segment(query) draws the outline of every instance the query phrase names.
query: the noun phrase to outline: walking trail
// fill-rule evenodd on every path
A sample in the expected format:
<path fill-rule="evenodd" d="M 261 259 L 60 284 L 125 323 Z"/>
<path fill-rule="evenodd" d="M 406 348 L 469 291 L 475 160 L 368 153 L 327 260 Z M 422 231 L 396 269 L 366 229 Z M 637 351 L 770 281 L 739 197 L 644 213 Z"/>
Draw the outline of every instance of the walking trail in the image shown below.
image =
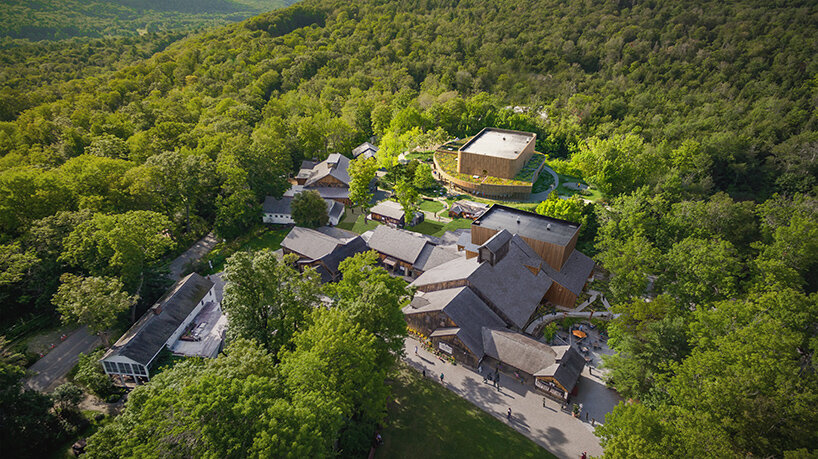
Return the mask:
<path fill-rule="evenodd" d="M 593 456 L 601 455 L 603 451 L 590 423 L 592 417 L 600 424 L 605 416 L 619 400 L 618 395 L 600 380 L 595 370 L 592 376 L 586 366 L 579 381 L 579 396 L 572 401 L 584 404 L 580 420 L 563 411 L 558 403 L 516 382 L 510 377 L 501 373 L 500 391 L 488 383 L 484 383 L 481 375 L 467 367 L 444 362 L 426 350 L 414 338 L 406 338 L 405 343 L 406 361 L 419 372 L 425 369 L 427 376 L 440 383 L 440 373 L 444 374 L 443 385 L 447 388 L 503 422 L 508 422 L 511 426 L 555 455 L 562 458 L 579 458 L 584 451 Z M 505 419 L 508 408 L 512 408 L 512 418 L 510 422 Z M 587 411 L 590 422 L 584 422 Z M 417 345 L 418 353 L 413 350 Z"/>

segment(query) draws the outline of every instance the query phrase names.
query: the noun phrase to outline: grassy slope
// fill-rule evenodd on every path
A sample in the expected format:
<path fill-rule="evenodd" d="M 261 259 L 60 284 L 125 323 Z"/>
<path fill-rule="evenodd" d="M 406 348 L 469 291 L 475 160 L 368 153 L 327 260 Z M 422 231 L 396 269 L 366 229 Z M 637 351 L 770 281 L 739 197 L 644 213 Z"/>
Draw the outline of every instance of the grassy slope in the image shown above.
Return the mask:
<path fill-rule="evenodd" d="M 547 451 L 503 423 L 430 380 L 424 381 L 417 372 L 406 367 L 402 367 L 391 384 L 393 395 L 388 404 L 387 418 L 382 433 L 384 444 L 376 451 L 376 457 L 382 458 L 451 457 L 485 458 L 526 457 L 553 457 Z"/>

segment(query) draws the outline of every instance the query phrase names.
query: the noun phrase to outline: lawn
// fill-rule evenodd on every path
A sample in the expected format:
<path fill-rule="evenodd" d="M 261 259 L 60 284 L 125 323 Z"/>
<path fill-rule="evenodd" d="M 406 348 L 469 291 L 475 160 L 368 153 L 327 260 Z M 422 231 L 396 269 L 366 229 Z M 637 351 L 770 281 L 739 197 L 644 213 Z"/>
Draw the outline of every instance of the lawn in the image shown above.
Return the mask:
<path fill-rule="evenodd" d="M 433 212 L 431 213 L 436 213 L 444 208 L 444 206 L 441 202 L 437 201 L 422 200 L 419 208 L 424 211 Z"/>
<path fill-rule="evenodd" d="M 514 457 L 555 457 L 544 449 L 502 422 L 432 381 L 423 379 L 417 372 L 402 365 L 391 382 L 392 395 L 387 404 L 387 419 L 381 432 L 384 442 L 376 451 L 376 457 L 385 458 L 450 457 L 489 458 Z"/>
<path fill-rule="evenodd" d="M 573 182 L 576 183 L 580 183 L 584 185 L 589 185 L 584 180 L 570 175 L 558 174 L 560 183 L 556 190 L 559 196 L 572 196 L 577 194 L 581 197 L 594 202 L 601 202 L 603 199 L 603 195 L 597 188 L 593 187 L 588 188 L 586 192 L 582 192 L 565 187 L 564 184 Z"/>
<path fill-rule="evenodd" d="M 336 227 L 339 228 L 361 234 L 367 231 L 375 229 L 379 224 L 377 221 L 365 221 L 365 214 L 355 214 L 348 211 L 343 219 Z"/>
<path fill-rule="evenodd" d="M 289 232 L 291 228 L 287 227 L 273 226 L 257 226 L 247 234 L 225 243 L 218 243 L 202 262 L 206 266 L 208 261 L 212 262 L 212 268 L 203 269 L 209 274 L 216 273 L 222 271 L 224 263 L 229 256 L 240 251 L 256 251 L 264 249 L 276 250 L 280 248 L 280 244 Z"/>
<path fill-rule="evenodd" d="M 408 227 L 405 229 L 424 234 L 438 237 L 442 236 L 445 232 L 460 229 L 469 229 L 473 220 L 465 218 L 458 218 L 446 223 L 427 220 L 413 227 Z"/>

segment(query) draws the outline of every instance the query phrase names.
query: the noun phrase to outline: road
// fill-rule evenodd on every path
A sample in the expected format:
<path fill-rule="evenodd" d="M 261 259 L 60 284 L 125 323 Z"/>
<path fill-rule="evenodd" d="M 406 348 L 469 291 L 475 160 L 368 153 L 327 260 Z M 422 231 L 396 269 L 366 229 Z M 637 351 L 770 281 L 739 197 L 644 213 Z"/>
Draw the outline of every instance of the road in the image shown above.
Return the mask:
<path fill-rule="evenodd" d="M 218 239 L 211 233 L 210 233 L 197 242 L 182 254 L 171 262 L 169 268 L 170 272 L 170 276 L 174 281 L 180 279 L 183 271 L 187 264 L 198 260 L 212 250 L 214 246 L 218 243 Z"/>
<path fill-rule="evenodd" d="M 100 343 L 99 337 L 89 333 L 87 325 L 78 329 L 42 358 L 33 364 L 28 370 L 31 375 L 24 383 L 27 388 L 43 392 L 50 392 L 62 382 L 62 378 L 77 364 L 80 353 L 88 353 L 97 347 Z"/>

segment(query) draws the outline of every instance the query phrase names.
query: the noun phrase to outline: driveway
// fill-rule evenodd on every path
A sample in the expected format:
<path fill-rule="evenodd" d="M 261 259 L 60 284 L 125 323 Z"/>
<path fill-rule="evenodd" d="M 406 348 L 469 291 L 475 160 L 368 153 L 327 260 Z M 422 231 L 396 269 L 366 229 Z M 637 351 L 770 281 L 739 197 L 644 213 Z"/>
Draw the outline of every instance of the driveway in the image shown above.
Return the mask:
<path fill-rule="evenodd" d="M 594 435 L 590 420 L 592 416 L 598 424 L 603 420 L 605 413 L 610 412 L 619 399 L 615 392 L 607 388 L 594 371 L 592 376 L 585 367 L 579 381 L 579 394 L 584 405 L 579 420 L 562 411 L 559 404 L 514 381 L 506 375 L 501 375 L 500 391 L 484 381 L 481 375 L 465 366 L 443 362 L 433 354 L 427 351 L 412 338 L 407 338 L 405 342 L 406 361 L 418 371 L 426 370 L 427 376 L 440 383 L 439 374 L 444 373 L 444 386 L 505 423 L 507 409 L 512 408 L 511 426 L 558 457 L 565 458 L 578 458 L 585 451 L 590 456 L 600 456 L 603 451 L 598 438 Z M 585 412 L 589 412 L 589 421 L 585 422 Z M 413 351 L 418 345 L 418 355 Z"/>
<path fill-rule="evenodd" d="M 218 240 L 213 233 L 210 233 L 197 242 L 182 254 L 171 262 L 169 268 L 171 278 L 175 281 L 181 278 L 181 275 L 185 267 L 188 263 L 195 262 L 208 253 L 209 253 L 218 242 Z"/>
<path fill-rule="evenodd" d="M 49 392 L 62 383 L 62 378 L 77 364 L 80 353 L 88 353 L 95 349 L 100 343 L 99 337 L 89 333 L 87 326 L 83 326 L 73 333 L 42 358 L 33 364 L 28 370 L 31 375 L 24 383 L 27 388 L 43 392 Z"/>

